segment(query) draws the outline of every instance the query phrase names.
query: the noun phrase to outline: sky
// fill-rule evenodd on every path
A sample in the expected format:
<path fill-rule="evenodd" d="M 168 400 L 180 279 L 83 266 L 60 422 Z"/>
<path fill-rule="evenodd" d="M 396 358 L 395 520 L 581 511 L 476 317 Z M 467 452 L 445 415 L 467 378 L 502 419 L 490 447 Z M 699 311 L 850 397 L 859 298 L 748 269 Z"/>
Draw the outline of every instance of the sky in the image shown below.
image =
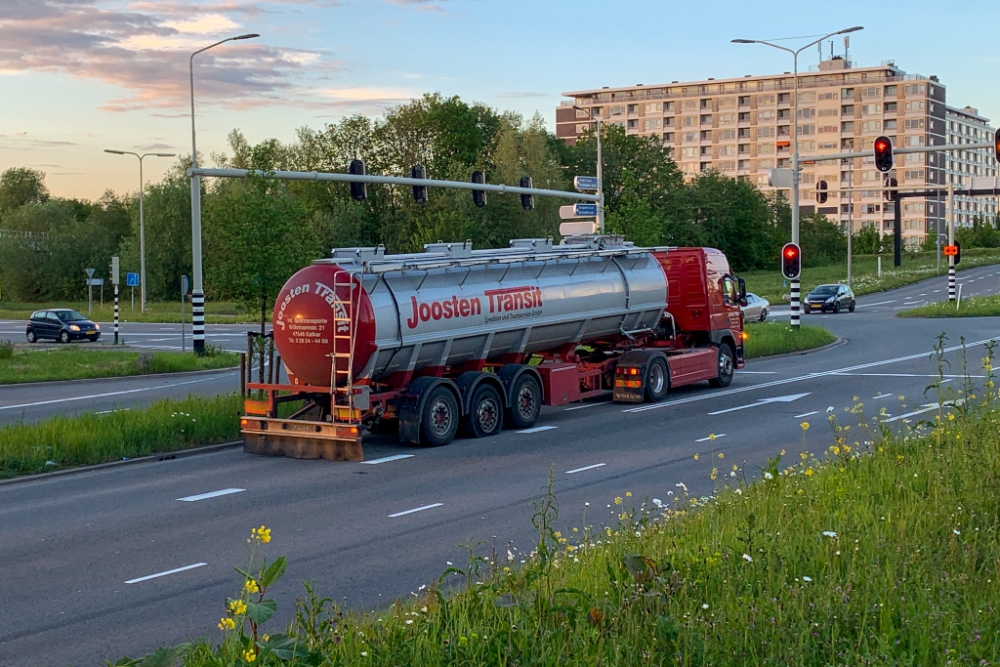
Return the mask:
<path fill-rule="evenodd" d="M 260 38 L 223 44 L 195 58 L 198 151 L 205 157 L 226 152 L 228 132 L 239 128 L 253 144 L 271 137 L 290 142 L 303 125 L 318 129 L 352 114 L 379 116 L 387 109 L 430 91 L 530 116 L 540 112 L 552 130 L 561 92 L 615 86 L 759 75 L 792 70 L 791 55 L 762 46 L 730 44 L 732 38 L 770 39 L 795 48 L 827 33 L 859 24 L 866 29 L 851 36 L 850 57 L 860 67 L 891 60 L 908 73 L 939 76 L 951 106 L 971 106 L 1000 123 L 1000 55 L 996 35 L 1000 12 L 998 0 L 909 1 L 903 4 L 850 0 L 806 4 L 755 0 L 253 0 L 0 0 L 0 170 L 20 165 L 45 171 L 50 191 L 56 196 L 95 199 L 108 189 L 121 193 L 139 189 L 136 158 L 104 154 L 103 149 L 190 154 L 191 128 L 188 59 L 192 52 L 227 37 L 256 31 Z M 146 158 L 146 181 L 158 181 L 173 159 Z M 800 69 L 818 64 L 819 56 L 815 46 L 800 55 Z M 834 53 L 843 53 L 842 38 L 835 38 Z"/>

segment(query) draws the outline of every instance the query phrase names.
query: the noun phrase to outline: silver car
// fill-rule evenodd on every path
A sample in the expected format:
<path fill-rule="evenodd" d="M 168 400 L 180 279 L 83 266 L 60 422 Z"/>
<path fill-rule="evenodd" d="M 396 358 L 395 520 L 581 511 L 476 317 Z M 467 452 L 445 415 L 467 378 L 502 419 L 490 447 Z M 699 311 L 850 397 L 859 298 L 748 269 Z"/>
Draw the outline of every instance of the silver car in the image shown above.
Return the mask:
<path fill-rule="evenodd" d="M 746 297 L 747 305 L 741 307 L 745 322 L 765 322 L 770 305 L 769 301 L 752 293 L 747 293 Z"/>

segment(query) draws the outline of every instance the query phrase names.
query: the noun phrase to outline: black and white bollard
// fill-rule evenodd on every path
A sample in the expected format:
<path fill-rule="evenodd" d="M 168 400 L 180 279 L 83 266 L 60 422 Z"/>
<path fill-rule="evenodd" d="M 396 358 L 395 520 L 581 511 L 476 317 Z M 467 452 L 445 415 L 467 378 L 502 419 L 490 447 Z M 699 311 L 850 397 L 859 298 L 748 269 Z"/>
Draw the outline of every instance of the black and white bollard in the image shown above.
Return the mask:
<path fill-rule="evenodd" d="M 790 322 L 792 329 L 798 329 L 800 326 L 800 280 L 796 278 L 791 280 L 790 307 Z"/>
<path fill-rule="evenodd" d="M 115 345 L 119 344 L 119 287 L 116 283 L 114 286 L 114 343 Z"/>

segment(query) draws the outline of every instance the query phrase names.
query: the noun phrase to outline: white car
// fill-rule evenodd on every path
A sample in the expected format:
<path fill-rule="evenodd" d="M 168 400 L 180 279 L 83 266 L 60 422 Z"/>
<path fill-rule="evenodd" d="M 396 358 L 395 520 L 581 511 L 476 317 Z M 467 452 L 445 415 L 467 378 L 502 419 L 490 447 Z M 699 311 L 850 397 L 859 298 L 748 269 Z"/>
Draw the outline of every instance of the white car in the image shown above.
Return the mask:
<path fill-rule="evenodd" d="M 747 293 L 746 297 L 747 305 L 741 307 L 745 322 L 765 322 L 770 305 L 769 301 L 752 293 Z"/>

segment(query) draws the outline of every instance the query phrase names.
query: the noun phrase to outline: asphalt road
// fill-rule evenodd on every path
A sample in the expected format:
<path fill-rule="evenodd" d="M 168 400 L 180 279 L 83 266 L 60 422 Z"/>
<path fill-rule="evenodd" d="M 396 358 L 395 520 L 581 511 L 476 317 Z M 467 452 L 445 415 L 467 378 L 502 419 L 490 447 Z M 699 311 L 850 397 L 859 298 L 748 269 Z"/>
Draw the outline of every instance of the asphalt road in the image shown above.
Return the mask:
<path fill-rule="evenodd" d="M 966 339 L 970 373 L 976 376 L 986 341 L 1000 337 L 1000 317 L 941 320 L 897 319 L 892 316 L 906 304 L 947 293 L 944 278 L 860 299 L 858 313 L 808 317 L 846 339 L 844 344 L 814 353 L 751 362 L 728 389 L 682 388 L 657 405 L 622 405 L 601 401 L 545 410 L 536 429 L 429 449 L 402 446 L 386 435 L 366 441 L 367 463 L 333 463 L 247 456 L 237 449 L 169 461 L 136 465 L 0 486 L 0 607 L 11 611 L 0 625 L 0 665 L 93 665 L 200 636 L 218 638 L 225 597 L 236 593 L 240 583 L 231 566 L 246 561 L 250 527 L 271 526 L 274 538 L 261 552 L 289 556 L 288 574 L 274 591 L 280 610 L 268 627 L 278 631 L 291 616 L 301 581 L 314 580 L 319 592 L 358 608 L 376 607 L 405 596 L 466 557 L 460 543 L 499 540 L 501 554 L 510 539 L 521 552 L 532 549 L 531 500 L 538 497 L 552 465 L 561 512 L 557 528 L 569 535 L 572 526 L 606 521 L 611 499 L 631 490 L 634 501 L 647 496 L 670 501 L 685 486 L 697 496 L 713 493 L 712 467 L 725 475 L 735 463 L 751 472 L 784 449 L 793 460 L 801 450 L 822 452 L 832 441 L 825 419 L 830 405 L 842 419 L 857 396 L 871 415 L 884 405 L 896 425 L 928 415 L 925 406 L 938 397 L 922 394 L 937 370 L 929 355 L 937 335 L 947 329 L 949 348 Z M 999 283 L 996 266 L 962 273 L 963 282 L 985 289 Z M 961 349 L 947 354 L 952 364 L 945 389 L 960 384 Z M 815 426 L 803 433 L 803 420 Z"/>

